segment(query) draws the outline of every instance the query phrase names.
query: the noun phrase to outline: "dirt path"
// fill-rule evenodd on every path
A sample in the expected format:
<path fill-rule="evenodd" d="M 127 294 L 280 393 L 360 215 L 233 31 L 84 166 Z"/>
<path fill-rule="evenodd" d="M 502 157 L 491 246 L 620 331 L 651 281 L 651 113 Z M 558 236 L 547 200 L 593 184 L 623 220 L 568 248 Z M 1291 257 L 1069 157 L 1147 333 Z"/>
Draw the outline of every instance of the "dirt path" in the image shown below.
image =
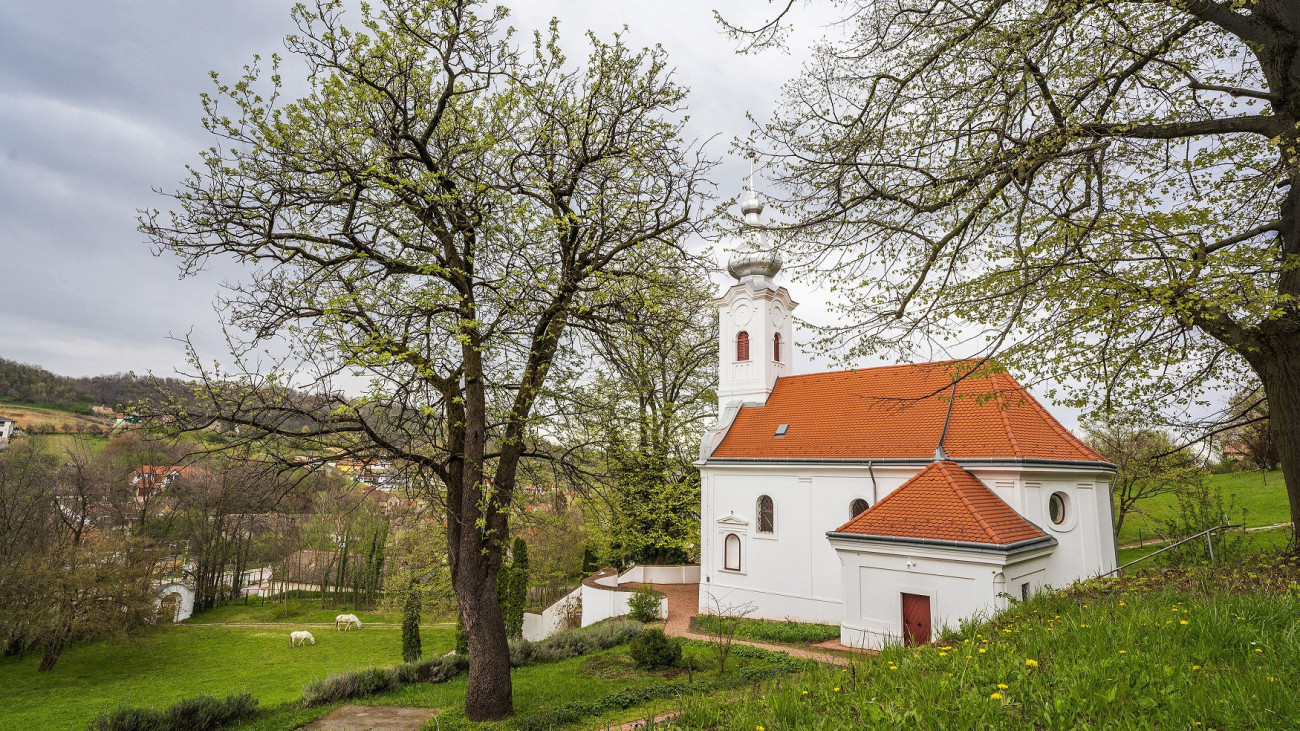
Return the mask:
<path fill-rule="evenodd" d="M 345 705 L 304 727 L 304 730 L 319 731 L 416 731 L 437 714 L 440 709 L 391 706 L 367 706 Z"/>

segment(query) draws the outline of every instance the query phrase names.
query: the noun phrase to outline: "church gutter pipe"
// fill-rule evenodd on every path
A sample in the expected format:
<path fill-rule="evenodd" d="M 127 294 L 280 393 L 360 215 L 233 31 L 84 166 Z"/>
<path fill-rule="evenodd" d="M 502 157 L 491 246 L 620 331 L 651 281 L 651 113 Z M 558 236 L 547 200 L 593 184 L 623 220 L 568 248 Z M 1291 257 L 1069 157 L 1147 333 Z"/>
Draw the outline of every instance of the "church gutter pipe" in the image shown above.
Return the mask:
<path fill-rule="evenodd" d="M 874 473 L 873 464 L 872 460 L 868 460 L 867 465 L 873 487 L 872 500 L 872 505 L 875 505 L 878 501 L 878 495 L 877 482 Z"/>
<path fill-rule="evenodd" d="M 839 539 L 875 543 L 900 544 L 922 547 L 953 548 L 1002 554 L 1017 553 L 1039 547 L 1057 546 L 1057 540 L 1049 534 L 1004 545 L 961 541 L 893 536 L 874 535 L 829 531 L 825 534 L 830 539 Z"/>

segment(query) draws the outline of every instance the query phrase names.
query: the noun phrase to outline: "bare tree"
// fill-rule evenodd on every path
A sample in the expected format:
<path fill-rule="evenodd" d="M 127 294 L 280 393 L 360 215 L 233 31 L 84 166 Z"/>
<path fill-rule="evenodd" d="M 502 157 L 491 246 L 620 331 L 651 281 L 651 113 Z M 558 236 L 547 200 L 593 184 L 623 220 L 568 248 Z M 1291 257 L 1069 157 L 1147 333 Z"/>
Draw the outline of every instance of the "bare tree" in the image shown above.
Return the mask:
<path fill-rule="evenodd" d="M 741 622 L 750 614 L 756 610 L 756 606 L 749 602 L 738 605 L 725 603 L 717 597 L 710 594 L 708 604 L 709 611 L 703 616 L 706 631 L 718 662 L 719 674 L 725 674 L 727 661 L 737 632 Z"/>
<path fill-rule="evenodd" d="M 223 298 L 235 360 L 234 374 L 202 368 L 197 404 L 176 414 L 178 427 L 225 422 L 241 428 L 235 438 L 283 456 L 325 454 L 394 460 L 433 488 L 428 495 L 447 513 L 449 564 L 471 654 L 465 712 L 473 720 L 499 719 L 513 714 L 507 643 L 495 589 L 519 465 L 535 452 L 548 399 L 564 398 L 546 387 L 574 326 L 598 328 L 620 280 L 670 278 L 710 166 L 680 134 L 685 91 L 673 82 L 661 49 L 636 50 L 591 38 L 587 64 L 574 69 L 561 54 L 554 28 L 520 54 L 503 25 L 506 11 L 463 0 L 388 0 L 362 9 L 362 34 L 342 26 L 340 4 L 322 1 L 293 11 L 299 29 L 286 45 L 309 66 L 308 95 L 283 105 L 274 86 L 262 89 L 256 64 L 235 84 L 220 83 L 204 103 L 214 144 L 172 198 L 173 214 L 143 213 L 141 227 L 158 248 L 176 253 L 190 273 L 211 257 L 228 256 L 253 267 L 249 278 Z M 261 368 L 256 358 L 275 340 L 286 360 Z M 342 378 L 361 385 L 353 398 L 342 395 Z"/>

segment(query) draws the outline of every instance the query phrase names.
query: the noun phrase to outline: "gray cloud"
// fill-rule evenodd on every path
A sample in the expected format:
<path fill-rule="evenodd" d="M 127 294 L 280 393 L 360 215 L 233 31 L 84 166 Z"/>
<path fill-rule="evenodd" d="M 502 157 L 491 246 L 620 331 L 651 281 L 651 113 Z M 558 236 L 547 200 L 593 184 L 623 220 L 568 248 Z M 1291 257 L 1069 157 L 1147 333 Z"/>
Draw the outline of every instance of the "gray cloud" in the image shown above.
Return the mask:
<path fill-rule="evenodd" d="M 170 372 L 184 361 L 180 346 L 167 337 L 191 332 L 207 357 L 219 357 L 224 352 L 212 303 L 222 279 L 238 279 L 240 270 L 225 261 L 195 279 L 179 281 L 174 259 L 153 256 L 135 228 L 136 209 L 167 205 L 151 188 L 171 189 L 208 141 L 200 125 L 199 93 L 208 89 L 210 69 L 232 77 L 256 54 L 284 53 L 282 38 L 292 30 L 288 2 L 137 0 L 95 2 L 7 0 L 0 9 L 0 355 L 74 376 L 125 370 Z M 682 82 L 691 88 L 691 132 L 710 139 L 714 155 L 725 156 L 732 139 L 748 132 L 747 111 L 762 120 L 770 111 L 782 84 L 796 74 L 809 44 L 824 32 L 818 23 L 833 16 L 830 9 L 804 8 L 789 54 L 738 55 L 711 17 L 715 6 L 730 19 L 757 22 L 774 6 L 750 0 L 619 2 L 607 0 L 558 0 L 550 2 L 514 2 L 511 23 L 524 33 L 544 27 L 551 16 L 559 16 L 566 47 L 575 59 L 585 54 L 584 30 L 606 37 L 627 27 L 625 38 L 633 45 L 663 44 Z M 721 196 L 736 195 L 749 169 L 743 161 L 728 158 L 715 177 Z M 798 314 L 817 323 L 826 321 L 825 294 L 800 281 L 794 295 L 805 303 Z M 302 88 L 301 71 L 290 58 L 284 74 L 289 93 Z M 803 356 L 799 369 L 824 368 L 824 360 Z"/>

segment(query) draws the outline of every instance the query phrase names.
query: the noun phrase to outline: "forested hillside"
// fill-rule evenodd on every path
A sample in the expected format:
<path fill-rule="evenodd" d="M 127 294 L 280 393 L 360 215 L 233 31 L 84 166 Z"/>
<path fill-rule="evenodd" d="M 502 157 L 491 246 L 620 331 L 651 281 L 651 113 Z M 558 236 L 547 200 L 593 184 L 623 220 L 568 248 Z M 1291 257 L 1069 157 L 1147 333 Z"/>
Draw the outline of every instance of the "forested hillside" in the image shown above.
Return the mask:
<path fill-rule="evenodd" d="M 139 377 L 129 373 L 122 373 L 82 378 L 74 378 L 57 375 L 37 366 L 0 358 L 0 403 L 21 404 L 85 414 L 90 414 L 93 406 L 101 405 L 113 408 L 151 396 L 156 385 L 154 380 Z M 177 379 L 164 379 L 162 383 L 180 390 L 185 388 L 185 383 Z"/>

